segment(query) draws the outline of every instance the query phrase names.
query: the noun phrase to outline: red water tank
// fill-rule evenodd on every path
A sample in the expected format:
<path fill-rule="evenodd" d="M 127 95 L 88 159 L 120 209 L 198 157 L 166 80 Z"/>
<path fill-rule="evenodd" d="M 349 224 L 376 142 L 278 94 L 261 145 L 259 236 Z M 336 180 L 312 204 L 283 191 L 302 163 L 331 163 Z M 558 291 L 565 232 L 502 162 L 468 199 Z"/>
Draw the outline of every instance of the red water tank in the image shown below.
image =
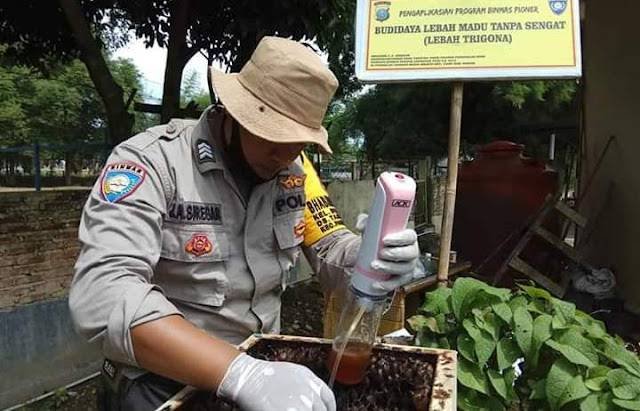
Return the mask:
<path fill-rule="evenodd" d="M 457 251 L 460 256 L 471 261 L 476 268 L 485 261 L 500 244 L 523 225 L 543 204 L 547 195 L 554 192 L 558 186 L 558 173 L 543 162 L 523 156 L 524 146 L 508 141 L 494 141 L 480 148 L 474 160 L 462 164 L 459 171 L 452 244 L 452 249 Z M 513 247 L 518 238 L 514 236 L 502 249 L 503 251 L 484 264 L 481 274 L 493 275 L 508 253 Z"/>

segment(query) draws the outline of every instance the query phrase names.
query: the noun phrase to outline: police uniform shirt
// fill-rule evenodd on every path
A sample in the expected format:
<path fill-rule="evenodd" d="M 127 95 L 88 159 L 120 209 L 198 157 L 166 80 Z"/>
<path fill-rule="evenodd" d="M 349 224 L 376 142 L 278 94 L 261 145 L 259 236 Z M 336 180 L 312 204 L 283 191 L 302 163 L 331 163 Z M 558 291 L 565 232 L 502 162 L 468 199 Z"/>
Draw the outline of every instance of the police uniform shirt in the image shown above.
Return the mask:
<path fill-rule="evenodd" d="M 105 357 L 129 366 L 125 374 L 130 377 L 139 376 L 130 333 L 131 327 L 174 314 L 180 315 L 215 337 L 237 345 L 254 332 L 277 333 L 280 328 L 280 295 L 302 249 L 325 289 L 335 287 L 355 261 L 360 239 L 345 228 L 309 161 L 299 158 L 272 180 L 256 185 L 247 199 L 243 198 L 225 162 L 219 132 L 223 114 L 210 107 L 199 120 L 173 120 L 169 124 L 151 128 L 118 145 L 109 158 L 84 207 L 79 230 L 81 246 L 69 295 L 69 304 L 76 329 L 91 341 L 100 341 Z"/>

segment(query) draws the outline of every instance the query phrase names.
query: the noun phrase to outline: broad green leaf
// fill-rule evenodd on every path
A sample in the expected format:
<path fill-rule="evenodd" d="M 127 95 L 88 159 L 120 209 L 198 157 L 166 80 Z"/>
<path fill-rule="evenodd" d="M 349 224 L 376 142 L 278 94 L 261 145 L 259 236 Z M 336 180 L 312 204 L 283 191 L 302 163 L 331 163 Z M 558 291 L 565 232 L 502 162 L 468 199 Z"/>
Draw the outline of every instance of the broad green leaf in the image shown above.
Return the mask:
<path fill-rule="evenodd" d="M 498 318 L 492 311 L 479 313 L 478 315 L 474 315 L 476 324 L 480 328 L 487 332 L 497 341 L 499 338 L 501 326 L 501 322 Z"/>
<path fill-rule="evenodd" d="M 514 310 L 513 321 L 513 325 L 516 341 L 527 359 L 531 356 L 532 339 L 533 319 L 528 311 L 523 307 L 518 307 Z"/>
<path fill-rule="evenodd" d="M 508 400 L 511 401 L 517 397 L 515 392 L 514 385 L 516 379 L 515 368 L 510 368 L 503 371 L 502 374 L 504 378 L 507 388 L 507 392 Z"/>
<path fill-rule="evenodd" d="M 612 401 L 612 402 L 622 408 L 628 410 L 640 410 L 640 399 L 630 400 L 624 400 L 616 398 L 615 397 Z"/>
<path fill-rule="evenodd" d="M 570 383 L 566 388 L 560 400 L 559 407 L 560 408 L 569 403 L 580 399 L 584 398 L 590 394 L 590 392 L 585 385 L 583 379 L 582 375 L 577 375 L 571 379 Z"/>
<path fill-rule="evenodd" d="M 599 406 L 598 411 L 619 411 L 619 407 L 613 403 L 614 395 L 610 392 L 606 392 L 600 394 L 598 398 Z M 624 400 L 619 400 L 622 401 Z"/>
<path fill-rule="evenodd" d="M 570 303 L 555 298 L 551 298 L 551 303 L 553 307 L 555 315 L 553 320 L 552 325 L 554 329 L 560 329 L 565 327 L 572 323 L 574 319 L 576 310 L 574 304 Z"/>
<path fill-rule="evenodd" d="M 545 314 L 547 313 L 546 306 L 545 302 L 541 300 L 535 300 L 530 302 L 527 306 L 528 311 L 535 314 Z"/>
<path fill-rule="evenodd" d="M 476 391 L 468 389 L 464 387 L 459 387 L 458 394 L 458 399 L 457 403 L 458 409 L 466 411 L 502 411 L 505 409 L 502 403 L 492 396 L 488 396 L 481 394 Z"/>
<path fill-rule="evenodd" d="M 474 341 L 470 336 L 465 333 L 460 333 L 457 338 L 457 350 L 463 357 L 472 362 L 476 362 L 477 360 L 475 355 L 474 346 Z"/>
<path fill-rule="evenodd" d="M 512 367 L 516 360 L 522 356 L 522 353 L 513 339 L 507 338 L 503 338 L 498 342 L 496 351 L 496 355 L 499 368 L 502 370 Z"/>
<path fill-rule="evenodd" d="M 606 326 L 602 321 L 596 320 L 587 314 L 579 310 L 576 310 L 575 319 L 585 330 L 590 337 L 596 339 L 601 339 L 607 336 Z"/>
<path fill-rule="evenodd" d="M 452 312 L 451 303 L 451 289 L 447 287 L 439 287 L 432 292 L 426 293 L 424 302 L 420 309 L 423 313 L 438 314 L 447 314 Z"/>
<path fill-rule="evenodd" d="M 509 391 L 512 389 L 511 385 L 508 385 L 507 381 L 506 381 L 504 376 L 497 371 L 490 368 L 487 372 L 491 384 L 495 390 L 505 401 L 509 400 L 511 396 Z"/>
<path fill-rule="evenodd" d="M 609 384 L 615 397 L 624 400 L 630 400 L 634 399 L 640 395 L 640 379 L 623 369 L 612 369 L 607 375 L 607 381 Z"/>
<path fill-rule="evenodd" d="M 535 318 L 533 322 L 533 328 L 531 356 L 530 360 L 533 367 L 537 367 L 540 349 L 545 342 L 551 337 L 551 328 L 552 316 L 544 314 Z"/>
<path fill-rule="evenodd" d="M 453 316 L 450 314 L 438 314 L 434 316 L 437 326 L 439 333 L 448 334 L 453 331 L 456 327 L 455 321 L 449 321 L 448 318 Z"/>
<path fill-rule="evenodd" d="M 575 366 L 562 358 L 553 363 L 546 380 L 545 390 L 548 403 L 552 410 L 558 410 L 564 397 L 565 392 L 571 383 L 574 377 L 577 376 L 577 370 Z"/>
<path fill-rule="evenodd" d="M 502 301 L 507 301 L 511 294 L 510 290 L 492 287 L 481 281 L 471 278 L 466 277 L 457 279 L 454 284 L 451 297 L 453 311 L 457 319 L 465 318 L 468 312 L 475 308 L 483 308 Z"/>
<path fill-rule="evenodd" d="M 481 290 L 488 286 L 484 282 L 467 277 L 463 277 L 456 280 L 453 286 L 451 296 L 451 301 L 454 314 L 457 319 L 461 319 L 461 313 L 464 305 L 467 298 L 473 298 Z"/>
<path fill-rule="evenodd" d="M 546 379 L 542 379 L 535 382 L 531 389 L 531 393 L 529 397 L 529 399 L 534 400 L 542 400 L 546 399 L 547 396 L 546 391 Z"/>
<path fill-rule="evenodd" d="M 564 356 L 567 360 L 573 364 L 579 365 L 583 365 L 587 367 L 594 367 L 598 364 L 592 361 L 586 356 L 575 348 L 569 345 L 562 344 L 553 340 L 547 340 L 545 344 L 552 348 Z"/>
<path fill-rule="evenodd" d="M 426 330 L 433 333 L 432 328 L 436 326 L 436 322 L 434 318 L 421 315 L 415 315 L 406 320 L 411 332 L 412 331 L 415 333 Z"/>
<path fill-rule="evenodd" d="M 475 295 L 469 297 L 465 302 L 462 312 L 466 313 L 474 308 L 489 308 L 493 305 L 502 302 L 507 301 L 510 296 L 510 291 L 506 289 L 502 289 L 491 287 L 487 285 L 484 289 L 479 290 Z"/>
<path fill-rule="evenodd" d="M 438 348 L 446 349 L 450 349 L 452 348 L 449 342 L 448 338 L 443 336 L 444 337 L 440 337 L 437 339 L 438 343 Z"/>
<path fill-rule="evenodd" d="M 499 318 L 507 324 L 511 324 L 512 317 L 512 313 L 511 309 L 508 304 L 507 304 L 503 302 L 496 304 L 492 305 L 493 310 Z"/>
<path fill-rule="evenodd" d="M 463 385 L 469 388 L 487 395 L 490 393 L 488 378 L 478 365 L 468 361 L 463 358 L 459 358 L 458 367 L 458 381 Z"/>
<path fill-rule="evenodd" d="M 585 384 L 591 391 L 601 391 L 604 387 L 607 381 L 607 375 L 611 369 L 606 366 L 601 365 L 588 369 L 586 376 Z"/>
<path fill-rule="evenodd" d="M 496 342 L 490 334 L 478 328 L 475 323 L 468 319 L 464 319 L 463 324 L 464 328 L 475 343 L 475 351 L 479 366 L 481 367 L 485 365 L 495 350 L 496 346 Z"/>
<path fill-rule="evenodd" d="M 599 407 L 598 394 L 591 394 L 581 401 L 580 406 L 580 411 L 594 411 L 599 409 Z"/>
<path fill-rule="evenodd" d="M 522 285 L 519 285 L 519 289 L 520 288 L 528 295 L 533 298 L 538 298 L 550 301 L 553 299 L 552 295 L 547 291 L 543 289 L 535 287 Z"/>
<path fill-rule="evenodd" d="M 591 341 L 583 336 L 580 328 L 573 326 L 565 331 L 561 332 L 556 340 L 560 343 L 574 348 L 584 355 L 592 362 L 597 365 L 599 361 L 599 356 L 595 347 Z"/>
<path fill-rule="evenodd" d="M 509 300 L 508 304 L 513 314 L 515 312 L 516 308 L 521 307 L 527 308 L 528 301 L 527 298 L 523 295 L 519 295 Z"/>
<path fill-rule="evenodd" d="M 622 345 L 617 343 L 613 338 L 610 337 L 605 340 L 604 352 L 603 350 L 604 355 L 612 361 L 621 366 L 629 372 L 636 376 L 640 377 L 640 361 L 636 355 L 628 350 Z"/>

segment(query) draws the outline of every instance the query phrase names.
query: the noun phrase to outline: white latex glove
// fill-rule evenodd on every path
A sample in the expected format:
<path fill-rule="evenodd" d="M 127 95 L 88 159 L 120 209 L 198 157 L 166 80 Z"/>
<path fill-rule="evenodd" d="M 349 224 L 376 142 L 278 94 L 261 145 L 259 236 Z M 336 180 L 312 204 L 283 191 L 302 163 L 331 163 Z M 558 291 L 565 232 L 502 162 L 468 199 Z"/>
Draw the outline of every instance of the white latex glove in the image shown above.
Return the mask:
<path fill-rule="evenodd" d="M 379 258 L 372 261 L 371 268 L 387 273 L 391 276 L 389 280 L 374 282 L 373 287 L 386 291 L 392 291 L 399 287 L 412 281 L 416 273 L 416 266 L 420 253 L 417 241 L 417 233 L 412 229 L 406 229 L 396 233 L 389 234 L 382 239 L 383 247 L 379 253 Z M 361 214 L 357 216 L 356 229 L 362 233 L 366 228 L 367 214 Z"/>
<path fill-rule="evenodd" d="M 307 368 L 297 364 L 286 362 L 274 362 L 255 359 L 242 352 L 230 365 L 217 391 L 219 397 L 232 401 L 245 411 L 336 411 L 336 404 L 334 395 L 327 385 Z"/>

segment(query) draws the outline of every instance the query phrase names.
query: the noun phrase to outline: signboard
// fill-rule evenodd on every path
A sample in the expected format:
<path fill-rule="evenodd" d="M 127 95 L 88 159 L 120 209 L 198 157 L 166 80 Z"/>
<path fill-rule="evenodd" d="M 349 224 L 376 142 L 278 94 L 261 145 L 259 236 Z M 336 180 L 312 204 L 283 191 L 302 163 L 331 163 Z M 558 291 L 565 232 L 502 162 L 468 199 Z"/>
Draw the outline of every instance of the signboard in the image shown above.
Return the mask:
<path fill-rule="evenodd" d="M 578 0 L 358 0 L 356 28 L 356 75 L 363 82 L 432 80 L 566 78 L 575 78 L 581 75 L 580 21 Z"/>

